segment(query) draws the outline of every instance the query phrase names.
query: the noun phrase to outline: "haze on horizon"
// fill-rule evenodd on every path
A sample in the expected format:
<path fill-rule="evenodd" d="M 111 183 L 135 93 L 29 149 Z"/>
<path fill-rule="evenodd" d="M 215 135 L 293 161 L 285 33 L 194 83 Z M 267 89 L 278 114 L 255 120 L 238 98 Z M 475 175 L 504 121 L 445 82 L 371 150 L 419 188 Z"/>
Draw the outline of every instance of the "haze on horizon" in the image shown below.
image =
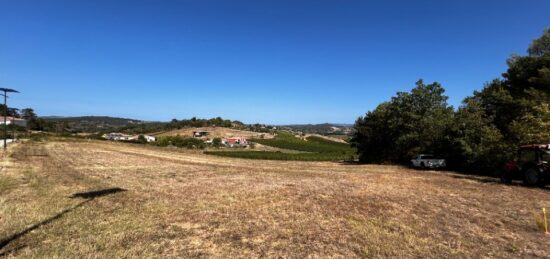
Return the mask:
<path fill-rule="evenodd" d="M 383 1 L 348 1 L 344 4 L 336 1 L 158 1 L 0 1 L 0 86 L 14 88 L 22 92 L 9 99 L 9 105 L 18 108 L 32 107 L 40 115 L 74 116 L 89 115 L 103 115 L 157 121 L 195 117 L 208 118 L 219 116 L 248 123 L 289 124 L 324 123 L 350 123 L 399 91 L 409 90 L 420 77 L 426 82 L 439 81 L 445 88 L 451 104 L 458 107 L 463 98 L 482 88 L 484 83 L 500 76 L 506 68 L 506 60 L 513 53 L 524 54 L 527 46 L 550 25 L 550 2 L 541 0 L 521 1 Z"/>

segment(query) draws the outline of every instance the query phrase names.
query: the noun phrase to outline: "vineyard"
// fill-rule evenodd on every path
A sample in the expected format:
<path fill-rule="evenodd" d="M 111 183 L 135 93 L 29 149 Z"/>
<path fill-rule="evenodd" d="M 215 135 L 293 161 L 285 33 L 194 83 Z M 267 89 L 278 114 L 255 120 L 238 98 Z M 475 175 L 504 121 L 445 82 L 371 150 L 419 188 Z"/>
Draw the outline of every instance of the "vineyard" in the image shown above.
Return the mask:
<path fill-rule="evenodd" d="M 252 141 L 264 145 L 289 150 L 301 151 L 306 153 L 265 152 L 267 151 L 212 151 L 204 152 L 207 154 L 228 157 L 234 157 L 252 159 L 283 160 L 318 161 L 328 161 L 351 160 L 355 159 L 355 150 L 345 143 L 336 142 L 313 136 L 307 137 L 305 140 L 298 138 L 291 134 L 286 132 L 279 132 L 276 137 L 269 139 L 253 139 Z"/>

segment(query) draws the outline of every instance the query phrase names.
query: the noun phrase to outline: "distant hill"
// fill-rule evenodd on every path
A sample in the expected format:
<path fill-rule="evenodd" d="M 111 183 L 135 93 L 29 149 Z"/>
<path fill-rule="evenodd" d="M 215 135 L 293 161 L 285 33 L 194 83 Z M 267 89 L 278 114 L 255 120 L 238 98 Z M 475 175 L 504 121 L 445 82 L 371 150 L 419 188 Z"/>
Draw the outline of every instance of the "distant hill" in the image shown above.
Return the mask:
<path fill-rule="evenodd" d="M 321 124 L 303 124 L 283 125 L 282 128 L 288 128 L 294 131 L 300 131 L 304 133 L 314 134 L 327 135 L 333 134 L 346 135 L 350 135 L 353 131 L 353 124 L 344 124 L 326 123 Z"/>
<path fill-rule="evenodd" d="M 67 130 L 73 132 L 97 132 L 109 130 L 118 128 L 147 123 L 143 121 L 139 120 L 124 118 L 113 117 L 105 116 L 86 116 L 72 117 L 50 116 L 39 117 L 49 122 L 64 123 Z"/>

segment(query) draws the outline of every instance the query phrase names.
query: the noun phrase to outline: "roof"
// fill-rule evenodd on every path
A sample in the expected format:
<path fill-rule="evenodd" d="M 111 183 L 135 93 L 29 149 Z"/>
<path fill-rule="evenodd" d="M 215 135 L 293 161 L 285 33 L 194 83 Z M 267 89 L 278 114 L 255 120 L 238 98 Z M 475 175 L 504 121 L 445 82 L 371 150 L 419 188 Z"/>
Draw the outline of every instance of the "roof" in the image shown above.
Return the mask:
<path fill-rule="evenodd" d="M 12 117 L 13 116 L 8 116 L 7 115 L 6 120 L 19 120 L 23 121 L 24 119 Z M 4 116 L 0 116 L 0 120 L 2 121 L 4 120 Z"/>

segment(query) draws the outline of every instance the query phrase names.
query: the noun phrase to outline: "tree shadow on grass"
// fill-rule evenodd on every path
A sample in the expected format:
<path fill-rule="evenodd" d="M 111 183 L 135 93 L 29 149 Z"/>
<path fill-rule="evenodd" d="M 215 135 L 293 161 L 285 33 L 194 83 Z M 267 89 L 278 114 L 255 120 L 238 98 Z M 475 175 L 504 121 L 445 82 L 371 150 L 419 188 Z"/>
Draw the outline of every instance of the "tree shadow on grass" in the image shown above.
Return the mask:
<path fill-rule="evenodd" d="M 464 175 L 452 174 L 451 177 L 458 179 L 472 180 L 477 181 L 481 183 L 492 184 L 506 185 L 511 186 L 515 186 L 529 188 L 536 188 L 544 190 L 550 190 L 550 186 L 542 186 L 544 187 L 536 186 L 538 187 L 532 186 L 527 186 L 523 184 L 519 181 L 514 181 L 511 183 L 503 183 L 499 178 L 486 176 L 468 175 Z"/>
<path fill-rule="evenodd" d="M 0 250 L 7 246 L 7 245 L 28 233 L 40 227 L 48 224 L 62 217 L 66 214 L 76 209 L 97 198 L 116 193 L 126 191 L 125 189 L 120 188 L 112 188 L 86 192 L 75 193 L 69 197 L 72 198 L 81 198 L 85 199 L 77 204 L 58 213 L 40 222 L 34 224 L 26 228 L 3 239 L 0 239 Z M 22 248 L 23 247 L 17 247 L 9 251 L 5 251 L 0 253 L 0 257 L 9 254 Z"/>

